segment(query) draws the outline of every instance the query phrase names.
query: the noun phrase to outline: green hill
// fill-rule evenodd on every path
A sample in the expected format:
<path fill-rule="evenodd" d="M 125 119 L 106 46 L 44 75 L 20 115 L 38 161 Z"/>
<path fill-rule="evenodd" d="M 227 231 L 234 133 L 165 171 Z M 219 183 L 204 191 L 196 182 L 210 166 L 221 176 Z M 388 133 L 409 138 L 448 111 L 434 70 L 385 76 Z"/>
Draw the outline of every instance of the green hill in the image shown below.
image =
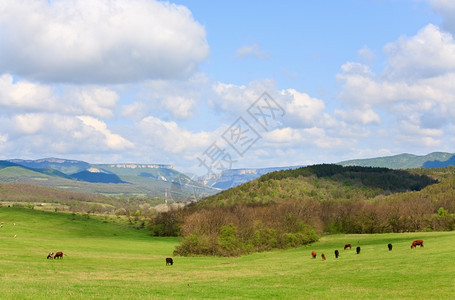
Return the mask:
<path fill-rule="evenodd" d="M 434 152 L 429 154 L 420 156 L 411 154 L 398 154 L 400 155 L 382 157 L 366 159 L 358 159 L 343 161 L 336 164 L 344 166 L 352 166 L 375 167 L 383 167 L 393 169 L 398 169 L 423 168 L 443 167 L 453 165 L 455 165 L 454 157 L 453 153 L 438 152 Z"/>
<path fill-rule="evenodd" d="M 181 212 L 181 233 L 184 237 L 182 244 L 178 247 L 176 253 L 184 255 L 195 254 L 234 255 L 276 248 L 293 247 L 306 244 L 317 239 L 312 232 L 319 234 L 330 233 L 377 233 L 434 230 L 455 230 L 455 201 L 453 194 L 455 183 L 455 167 L 439 169 L 423 169 L 408 171 L 366 167 L 345 167 L 325 164 L 269 173 L 255 180 L 205 199 Z M 165 226 L 163 220 L 155 226 Z"/>

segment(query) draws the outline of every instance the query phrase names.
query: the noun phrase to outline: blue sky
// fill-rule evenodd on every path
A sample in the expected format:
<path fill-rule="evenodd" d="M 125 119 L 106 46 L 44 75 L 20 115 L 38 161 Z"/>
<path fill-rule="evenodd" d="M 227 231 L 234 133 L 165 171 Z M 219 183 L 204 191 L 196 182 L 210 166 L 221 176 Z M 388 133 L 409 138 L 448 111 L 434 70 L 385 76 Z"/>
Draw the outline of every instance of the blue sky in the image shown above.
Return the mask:
<path fill-rule="evenodd" d="M 123 162 L 172 164 L 181 171 L 202 174 L 227 168 L 238 168 L 301 165 L 407 153 L 424 154 L 435 151 L 454 152 L 455 83 L 455 1 L 446 0 L 251 1 L 219 1 L 185 0 L 170 2 L 159 2 L 152 0 L 102 0 L 94 1 L 72 0 L 3 0 L 0 5 L 0 159 L 57 157 L 83 160 L 93 163 Z M 268 123 L 262 127 L 253 111 L 260 105 L 268 112 Z"/>

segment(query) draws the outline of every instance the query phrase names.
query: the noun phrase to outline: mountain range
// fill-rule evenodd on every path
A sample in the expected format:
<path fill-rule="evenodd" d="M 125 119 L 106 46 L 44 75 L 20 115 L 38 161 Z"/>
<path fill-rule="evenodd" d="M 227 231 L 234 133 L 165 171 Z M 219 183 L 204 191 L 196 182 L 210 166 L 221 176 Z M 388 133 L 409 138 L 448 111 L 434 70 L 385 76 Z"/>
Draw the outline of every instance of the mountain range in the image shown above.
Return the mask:
<path fill-rule="evenodd" d="M 91 164 L 86 162 L 56 158 L 46 158 L 37 160 L 30 160 L 14 159 L 0 161 L 0 182 L 5 183 L 9 182 L 33 184 L 61 189 L 75 192 L 96 193 L 110 196 L 131 197 L 141 197 L 164 198 L 168 197 L 170 201 L 178 202 L 191 200 L 213 194 L 220 190 L 203 186 L 198 182 L 193 180 L 170 165 L 156 164 L 136 164 L 132 163 L 110 164 Z"/>
<path fill-rule="evenodd" d="M 245 183 L 272 172 L 299 168 L 303 165 L 279 167 L 233 169 L 226 170 L 219 175 L 213 175 L 201 177 L 190 177 L 176 170 L 172 165 L 158 164 L 117 163 L 113 164 L 93 164 L 83 161 L 55 158 L 46 158 L 35 160 L 12 159 L 0 161 L 0 182 L 14 182 L 34 184 L 77 192 L 95 193 L 123 197 L 154 197 L 178 202 L 183 201 L 193 201 Z M 336 164 L 347 166 L 383 167 L 393 169 L 428 168 L 435 168 L 455 165 L 455 154 L 443 152 L 434 152 L 426 155 L 401 154 L 392 156 L 342 161 Z"/>

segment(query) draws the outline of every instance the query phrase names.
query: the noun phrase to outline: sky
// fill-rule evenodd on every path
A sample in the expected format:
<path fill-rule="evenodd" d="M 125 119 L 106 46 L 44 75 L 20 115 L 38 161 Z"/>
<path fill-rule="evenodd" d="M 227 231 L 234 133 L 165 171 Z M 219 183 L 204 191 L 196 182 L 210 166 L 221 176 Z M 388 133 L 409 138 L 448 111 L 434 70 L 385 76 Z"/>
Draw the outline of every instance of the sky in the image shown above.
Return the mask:
<path fill-rule="evenodd" d="M 422 0 L 220 1 L 182 0 L 163 2 L 150 0 L 1 0 L 0 5 L 0 159 L 35 159 L 53 157 L 81 160 L 91 163 L 145 163 L 170 164 L 180 171 L 197 174 L 218 173 L 230 168 L 256 168 L 304 165 L 409 153 L 421 155 L 436 151 L 455 153 L 455 0 Z"/>

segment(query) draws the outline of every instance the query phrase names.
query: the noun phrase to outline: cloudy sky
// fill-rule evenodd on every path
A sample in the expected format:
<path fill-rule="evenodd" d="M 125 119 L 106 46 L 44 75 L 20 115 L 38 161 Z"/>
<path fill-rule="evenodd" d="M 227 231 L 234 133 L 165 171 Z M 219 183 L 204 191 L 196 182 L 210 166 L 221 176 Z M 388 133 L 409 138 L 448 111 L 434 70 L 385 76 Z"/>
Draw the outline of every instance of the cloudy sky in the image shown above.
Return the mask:
<path fill-rule="evenodd" d="M 172 3 L 147 0 L 1 0 L 0 5 L 0 159 L 57 157 L 97 163 L 123 162 L 172 164 L 181 171 L 201 174 L 226 168 L 238 168 L 300 165 L 407 153 L 424 154 L 435 151 L 455 152 L 455 1 L 449 0 L 239 1 L 178 0 Z"/>

